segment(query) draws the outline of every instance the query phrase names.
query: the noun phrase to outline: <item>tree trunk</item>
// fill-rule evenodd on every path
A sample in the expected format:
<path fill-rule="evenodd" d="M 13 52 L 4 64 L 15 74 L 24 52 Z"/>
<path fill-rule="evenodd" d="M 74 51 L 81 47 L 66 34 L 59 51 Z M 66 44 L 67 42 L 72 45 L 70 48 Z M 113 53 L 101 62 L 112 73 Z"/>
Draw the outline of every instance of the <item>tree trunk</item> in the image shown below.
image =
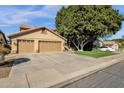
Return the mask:
<path fill-rule="evenodd" d="M 91 43 L 95 41 L 95 39 L 91 39 L 87 40 L 84 44 L 84 42 L 81 43 L 81 50 L 84 50 L 84 46 L 91 42 Z"/>
<path fill-rule="evenodd" d="M 82 40 L 81 45 L 81 49 L 82 51 L 84 47 L 90 40 L 86 41 L 85 44 Z"/>
<path fill-rule="evenodd" d="M 81 49 L 83 52 L 83 47 L 84 47 L 83 43 L 81 43 Z"/>
<path fill-rule="evenodd" d="M 79 50 L 80 50 L 78 46 L 73 42 L 75 41 L 72 41 L 72 42 L 78 51 Z"/>
<path fill-rule="evenodd" d="M 93 41 L 88 43 L 83 47 L 84 52 L 85 51 L 92 51 L 93 47 Z"/>
<path fill-rule="evenodd" d="M 4 54 L 0 54 L 0 64 L 4 62 L 5 59 L 5 55 Z"/>

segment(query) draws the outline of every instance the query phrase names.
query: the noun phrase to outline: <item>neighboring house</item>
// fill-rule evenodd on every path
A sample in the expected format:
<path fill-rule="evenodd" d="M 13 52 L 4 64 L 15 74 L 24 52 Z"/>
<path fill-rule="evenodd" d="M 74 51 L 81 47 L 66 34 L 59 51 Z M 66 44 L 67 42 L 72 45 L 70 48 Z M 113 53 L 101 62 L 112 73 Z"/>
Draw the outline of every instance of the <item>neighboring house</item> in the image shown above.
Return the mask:
<path fill-rule="evenodd" d="M 96 42 L 95 40 L 93 44 L 95 49 L 96 48 L 102 47 L 103 43 L 103 42 L 99 40 L 96 40 Z"/>
<path fill-rule="evenodd" d="M 7 36 L 10 38 L 11 42 L 12 53 L 35 53 L 50 52 L 62 52 L 64 51 L 64 47 L 66 42 L 66 39 L 65 38 L 61 36 L 57 33 L 56 32 L 49 29 L 45 27 L 35 27 L 22 25 L 20 28 L 20 32 Z"/>
<path fill-rule="evenodd" d="M 1 47 L 6 44 L 7 44 L 7 40 L 4 33 L 1 31 L 0 32 L 0 47 Z"/>
<path fill-rule="evenodd" d="M 103 41 L 103 45 L 101 46 L 109 46 L 116 50 L 120 49 L 119 48 L 119 44 L 120 45 L 118 42 L 114 41 Z"/>

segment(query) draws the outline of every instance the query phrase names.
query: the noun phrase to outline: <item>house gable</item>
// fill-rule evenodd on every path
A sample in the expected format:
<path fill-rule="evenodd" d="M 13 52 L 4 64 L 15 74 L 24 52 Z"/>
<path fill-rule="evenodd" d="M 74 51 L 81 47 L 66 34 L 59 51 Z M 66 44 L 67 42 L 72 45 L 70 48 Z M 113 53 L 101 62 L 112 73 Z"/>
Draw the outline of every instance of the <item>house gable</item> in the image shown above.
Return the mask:
<path fill-rule="evenodd" d="M 46 37 L 49 39 L 48 37 L 50 37 L 51 39 L 53 38 L 54 39 L 56 37 L 56 38 L 62 39 L 63 41 L 66 41 L 66 39 L 57 33 L 45 27 L 37 27 L 37 28 L 32 28 L 33 29 L 26 30 L 22 32 L 19 32 L 8 36 L 10 39 L 17 39 L 17 38 L 22 38 L 22 37 L 25 37 L 25 38 L 38 38 L 39 39 L 39 38 L 44 38 L 45 39 L 44 37 Z M 32 34 L 35 34 L 37 32 L 37 34 L 38 34 L 38 32 L 41 32 L 41 33 L 39 33 L 40 34 L 40 36 L 39 35 L 32 35 Z M 25 37 L 25 36 L 29 36 L 29 37 Z M 51 33 L 51 36 L 50 36 Z M 42 35 L 41 34 L 42 33 Z M 43 36 L 43 35 L 45 35 Z M 48 33 L 47 33 L 48 32 Z M 32 35 L 32 36 L 31 35 Z M 36 37 L 37 36 L 37 37 Z M 52 36 L 53 36 L 53 37 Z M 52 37 L 52 38 L 51 37 Z"/>
<path fill-rule="evenodd" d="M 64 40 L 57 35 L 55 33 L 54 35 L 54 31 L 52 34 L 52 32 L 47 29 L 36 29 L 36 30 L 26 33 L 13 37 L 11 38 L 14 39 L 27 39 L 28 41 L 28 39 L 32 40 L 36 39 L 43 40 L 54 40 L 61 41 Z"/>

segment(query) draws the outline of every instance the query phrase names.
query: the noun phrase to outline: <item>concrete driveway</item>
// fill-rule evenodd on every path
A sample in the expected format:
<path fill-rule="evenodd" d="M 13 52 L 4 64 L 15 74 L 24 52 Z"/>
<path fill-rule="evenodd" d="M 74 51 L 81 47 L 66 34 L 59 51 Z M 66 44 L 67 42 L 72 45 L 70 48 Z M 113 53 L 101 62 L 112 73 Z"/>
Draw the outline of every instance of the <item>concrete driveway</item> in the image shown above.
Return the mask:
<path fill-rule="evenodd" d="M 93 64 L 97 62 L 93 61 L 93 60 L 97 60 L 95 58 L 87 57 L 80 56 L 72 54 L 64 53 L 47 53 L 45 54 L 37 54 L 27 55 L 23 55 L 17 56 L 17 58 L 15 62 L 15 67 L 13 67 L 11 75 L 15 75 L 15 73 L 18 74 L 18 73 L 20 74 L 19 72 L 25 73 L 34 72 L 32 73 L 39 71 L 48 70 L 46 71 L 50 70 L 54 70 L 61 74 L 67 74 L 80 69 L 84 68 Z"/>
<path fill-rule="evenodd" d="M 74 76 L 79 74 L 75 73 L 76 72 L 82 70 L 85 72 L 85 68 L 86 70 L 89 66 L 90 67 L 101 64 L 101 59 L 98 59 L 100 60 L 94 58 L 83 56 L 79 56 L 74 54 L 64 53 L 46 53 L 42 54 L 32 54 L 22 55 L 18 55 L 15 61 L 15 63 L 10 73 L 9 78 L 0 79 L 0 87 L 49 87 L 53 85 L 58 83 L 59 82 L 65 81 L 72 78 Z M 108 60 L 108 58 L 105 59 Z"/>

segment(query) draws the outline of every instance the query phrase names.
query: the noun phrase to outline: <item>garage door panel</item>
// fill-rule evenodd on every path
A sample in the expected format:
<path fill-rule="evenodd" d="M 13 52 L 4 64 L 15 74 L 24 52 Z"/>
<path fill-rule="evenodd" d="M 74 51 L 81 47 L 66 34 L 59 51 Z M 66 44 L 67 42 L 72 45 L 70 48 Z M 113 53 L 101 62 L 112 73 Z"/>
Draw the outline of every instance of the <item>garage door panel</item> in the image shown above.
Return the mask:
<path fill-rule="evenodd" d="M 18 40 L 18 53 L 33 53 L 34 51 L 34 41 L 32 40 Z"/>
<path fill-rule="evenodd" d="M 61 51 L 61 41 L 40 41 L 39 44 L 39 52 L 56 52 Z"/>

